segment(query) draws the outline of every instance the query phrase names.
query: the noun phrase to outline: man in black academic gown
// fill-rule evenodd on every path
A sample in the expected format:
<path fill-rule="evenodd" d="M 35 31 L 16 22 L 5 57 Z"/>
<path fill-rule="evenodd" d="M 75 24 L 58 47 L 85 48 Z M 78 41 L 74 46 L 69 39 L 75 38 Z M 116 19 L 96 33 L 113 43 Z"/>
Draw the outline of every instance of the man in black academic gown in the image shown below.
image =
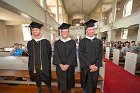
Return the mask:
<path fill-rule="evenodd" d="M 71 88 L 72 93 L 75 93 L 75 76 L 74 78 L 75 67 L 77 66 L 76 49 L 76 42 L 70 38 L 69 37 L 69 30 L 70 24 L 64 23 L 57 29 L 61 29 L 61 38 L 54 43 L 54 49 L 53 64 L 56 65 L 56 71 L 58 83 L 58 88 L 60 91 L 60 93 L 67 93 Z"/>
<path fill-rule="evenodd" d="M 33 38 L 32 40 L 28 42 L 27 47 L 29 55 L 29 61 L 28 66 L 30 78 L 33 81 L 35 81 L 38 88 L 38 93 L 41 93 L 42 91 L 42 82 L 44 82 L 47 86 L 48 93 L 51 93 L 51 55 L 52 53 L 51 46 L 50 42 L 46 39 L 42 37 L 41 31 L 41 27 L 44 25 L 34 22 L 33 22 L 28 26 L 31 28 L 32 32 Z"/>
<path fill-rule="evenodd" d="M 79 44 L 79 56 L 81 72 L 81 85 L 83 89 L 83 93 L 96 93 L 96 89 L 98 80 L 99 73 L 99 69 L 102 65 L 102 44 L 101 40 L 96 38 L 95 35 L 95 30 L 94 23 L 98 21 L 91 19 L 85 23 L 86 29 L 86 37 L 81 40 Z"/>

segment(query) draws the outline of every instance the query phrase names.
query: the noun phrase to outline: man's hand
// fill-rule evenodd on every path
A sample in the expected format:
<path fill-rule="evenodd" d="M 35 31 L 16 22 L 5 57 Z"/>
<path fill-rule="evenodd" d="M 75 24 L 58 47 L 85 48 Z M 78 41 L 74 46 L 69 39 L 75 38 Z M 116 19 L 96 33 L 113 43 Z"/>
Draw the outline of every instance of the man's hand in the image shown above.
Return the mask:
<path fill-rule="evenodd" d="M 89 68 L 90 68 L 90 72 L 94 72 L 98 70 L 98 67 L 94 64 L 95 65 L 90 65 Z"/>
<path fill-rule="evenodd" d="M 69 65 L 65 64 L 67 65 L 60 64 L 59 65 L 61 69 L 61 70 L 66 71 L 69 67 Z"/>
<path fill-rule="evenodd" d="M 64 71 L 64 65 L 63 64 L 59 64 L 59 65 L 62 71 L 63 69 Z"/>
<path fill-rule="evenodd" d="M 64 68 L 63 71 L 66 71 L 69 67 L 70 66 L 66 64 L 65 66 L 64 64 Z"/>

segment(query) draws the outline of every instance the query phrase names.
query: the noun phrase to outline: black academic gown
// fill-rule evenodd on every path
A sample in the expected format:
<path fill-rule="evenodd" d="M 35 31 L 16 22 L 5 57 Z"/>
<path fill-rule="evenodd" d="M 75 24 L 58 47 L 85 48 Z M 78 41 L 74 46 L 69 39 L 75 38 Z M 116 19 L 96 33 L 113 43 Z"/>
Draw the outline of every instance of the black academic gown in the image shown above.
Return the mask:
<path fill-rule="evenodd" d="M 75 86 L 75 77 L 74 79 L 75 66 L 77 66 L 76 48 L 76 44 L 74 40 L 69 40 L 71 41 L 64 42 L 60 40 L 59 40 L 55 42 L 54 45 L 54 53 L 53 60 L 53 64 L 56 65 L 56 71 L 58 83 L 58 86 L 59 90 L 63 91 L 67 91 L 68 89 L 76 87 Z M 59 65 L 60 64 L 65 64 L 70 65 L 67 71 L 62 71 Z"/>
<path fill-rule="evenodd" d="M 99 69 L 95 72 L 90 72 L 89 66 L 94 64 L 98 67 L 101 67 L 102 65 L 102 43 L 100 39 L 95 38 L 92 40 L 85 38 L 81 40 L 79 44 L 79 58 L 80 62 L 81 74 L 81 85 L 84 89 L 85 91 L 86 89 L 86 93 L 96 93 L 96 89 L 98 80 L 99 73 Z"/>
<path fill-rule="evenodd" d="M 30 78 L 33 81 L 39 82 L 43 82 L 48 86 L 52 85 L 51 84 L 51 55 L 52 53 L 51 46 L 50 42 L 46 39 L 41 39 L 43 40 L 36 42 L 33 38 L 32 40 L 28 42 L 27 46 L 29 55 L 29 59 L 28 66 Z M 37 72 L 34 72 L 34 65 L 35 67 L 35 71 Z M 41 68 L 41 62 L 42 64 L 42 71 Z M 42 59 L 42 63 L 41 61 Z"/>

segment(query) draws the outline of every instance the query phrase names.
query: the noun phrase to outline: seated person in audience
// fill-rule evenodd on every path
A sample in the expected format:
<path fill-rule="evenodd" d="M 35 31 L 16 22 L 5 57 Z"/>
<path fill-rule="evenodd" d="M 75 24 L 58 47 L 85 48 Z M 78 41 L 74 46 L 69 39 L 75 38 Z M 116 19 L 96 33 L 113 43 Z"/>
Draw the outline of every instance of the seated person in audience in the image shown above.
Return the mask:
<path fill-rule="evenodd" d="M 110 47 L 110 42 L 106 42 L 106 47 Z"/>
<path fill-rule="evenodd" d="M 118 47 L 118 44 L 116 44 L 116 49 L 117 49 L 121 50 L 124 46 L 124 44 L 122 42 Z"/>
<path fill-rule="evenodd" d="M 124 43 L 121 43 L 120 48 L 121 50 L 124 46 L 125 47 Z"/>
<path fill-rule="evenodd" d="M 23 48 L 24 46 L 22 56 L 29 56 L 27 48 L 28 47 L 24 45 Z"/>
<path fill-rule="evenodd" d="M 140 40 L 137 44 L 137 46 L 136 46 L 134 51 L 136 52 L 134 53 L 140 54 Z"/>
<path fill-rule="evenodd" d="M 118 41 L 116 45 L 117 48 L 120 48 L 121 46 L 121 41 Z"/>
<path fill-rule="evenodd" d="M 116 44 L 114 43 L 112 43 L 110 49 L 110 53 L 112 56 L 115 48 L 116 50 Z"/>
<path fill-rule="evenodd" d="M 124 46 L 121 50 L 121 52 L 123 55 L 124 56 L 127 54 L 125 53 L 130 51 L 130 42 L 126 41 L 128 42 L 125 42 L 125 48 Z"/>
<path fill-rule="evenodd" d="M 133 42 L 132 40 L 130 47 L 130 52 L 135 52 L 136 45 L 134 40 Z"/>
<path fill-rule="evenodd" d="M 19 44 L 19 48 L 23 49 L 24 44 L 23 46 L 23 44 Z"/>
<path fill-rule="evenodd" d="M 14 46 L 14 48 L 10 53 L 11 56 L 22 56 L 23 49 L 19 48 L 19 44 L 17 43 L 15 43 Z"/>

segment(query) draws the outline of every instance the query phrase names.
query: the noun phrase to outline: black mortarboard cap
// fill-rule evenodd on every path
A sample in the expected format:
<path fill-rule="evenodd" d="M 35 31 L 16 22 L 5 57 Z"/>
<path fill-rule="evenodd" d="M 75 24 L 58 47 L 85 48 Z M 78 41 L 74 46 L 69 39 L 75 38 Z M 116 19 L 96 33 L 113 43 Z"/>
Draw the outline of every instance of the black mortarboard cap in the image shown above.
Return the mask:
<path fill-rule="evenodd" d="M 96 22 L 99 22 L 93 19 L 88 20 L 90 21 L 85 22 L 85 24 L 86 28 L 90 27 L 94 27 Z"/>
<path fill-rule="evenodd" d="M 58 29 L 62 29 L 60 30 L 65 29 L 70 29 L 68 28 L 72 25 L 65 23 L 64 23 L 60 25 Z"/>
<path fill-rule="evenodd" d="M 36 22 L 32 22 L 29 26 L 32 30 L 32 28 L 37 28 L 39 29 L 44 25 Z"/>

